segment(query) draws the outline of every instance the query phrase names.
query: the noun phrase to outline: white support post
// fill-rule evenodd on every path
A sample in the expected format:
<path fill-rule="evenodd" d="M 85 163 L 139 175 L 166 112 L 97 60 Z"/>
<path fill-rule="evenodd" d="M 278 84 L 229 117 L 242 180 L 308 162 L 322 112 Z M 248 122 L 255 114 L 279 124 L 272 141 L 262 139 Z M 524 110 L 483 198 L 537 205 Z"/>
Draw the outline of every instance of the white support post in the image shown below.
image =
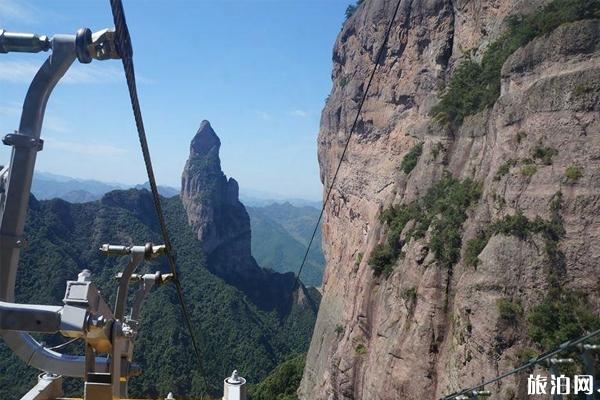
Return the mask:
<path fill-rule="evenodd" d="M 247 400 L 246 385 L 246 379 L 238 375 L 238 371 L 234 370 L 231 376 L 224 380 L 224 393 L 223 400 Z"/>

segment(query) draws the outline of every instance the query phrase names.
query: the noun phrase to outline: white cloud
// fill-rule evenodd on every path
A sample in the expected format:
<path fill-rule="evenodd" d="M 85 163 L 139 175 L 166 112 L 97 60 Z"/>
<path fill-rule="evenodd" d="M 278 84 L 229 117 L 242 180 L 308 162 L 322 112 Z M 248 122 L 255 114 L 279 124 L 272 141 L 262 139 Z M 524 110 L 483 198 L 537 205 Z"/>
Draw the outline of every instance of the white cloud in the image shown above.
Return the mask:
<path fill-rule="evenodd" d="M 297 109 L 290 112 L 291 115 L 294 116 L 302 118 L 305 118 L 309 116 L 309 112 L 298 109 Z"/>
<path fill-rule="evenodd" d="M 44 121 L 44 128 L 51 131 L 58 133 L 67 133 L 72 131 L 68 123 L 62 118 L 51 115 L 46 114 Z"/>
<path fill-rule="evenodd" d="M 128 150 L 111 145 L 90 143 L 82 143 L 78 142 L 61 140 L 51 137 L 44 138 L 46 148 L 52 149 L 61 150 L 67 152 L 74 153 L 82 155 L 110 157 L 120 157 L 128 154 Z"/>
<path fill-rule="evenodd" d="M 30 82 L 35 74 L 39 68 L 39 66 L 32 62 L 26 61 L 21 62 L 19 61 L 0 61 L 0 81 L 3 81 L 13 83 L 23 83 Z"/>
<path fill-rule="evenodd" d="M 270 120 L 272 119 L 272 115 L 270 113 L 263 111 L 257 110 L 255 112 L 258 117 L 263 120 Z"/>
<path fill-rule="evenodd" d="M 9 21 L 16 21 L 28 23 L 30 24 L 38 22 L 37 16 L 39 13 L 36 8 L 20 0 L 0 0 L 0 26 L 5 25 Z"/>
<path fill-rule="evenodd" d="M 68 84 L 95 84 L 118 83 L 124 83 L 125 80 L 120 61 L 115 60 L 89 64 L 80 64 L 76 61 L 74 65 L 67 71 L 61 82 Z M 6 60 L 0 62 L 0 81 L 12 83 L 24 83 L 29 84 L 42 64 L 30 61 L 16 61 Z M 152 81 L 140 75 L 137 80 L 140 83 L 152 83 Z"/>
<path fill-rule="evenodd" d="M 12 117 L 17 116 L 19 115 L 21 111 L 21 107 L 15 103 L 11 103 L 13 104 L 0 104 L 0 117 Z"/>
<path fill-rule="evenodd" d="M 51 113 L 46 112 L 44 119 L 44 130 L 47 130 L 59 133 L 64 133 L 71 132 L 72 130 L 67 121 L 62 118 L 55 115 Z M 20 104 L 12 102 L 0 104 L 0 117 L 15 119 L 17 123 L 22 110 L 22 106 Z"/>
<path fill-rule="evenodd" d="M 61 81 L 70 84 L 93 83 L 104 83 L 125 82 L 124 76 L 121 65 L 119 60 L 118 65 L 99 64 L 88 64 L 84 65 L 77 63 L 72 66 Z"/>

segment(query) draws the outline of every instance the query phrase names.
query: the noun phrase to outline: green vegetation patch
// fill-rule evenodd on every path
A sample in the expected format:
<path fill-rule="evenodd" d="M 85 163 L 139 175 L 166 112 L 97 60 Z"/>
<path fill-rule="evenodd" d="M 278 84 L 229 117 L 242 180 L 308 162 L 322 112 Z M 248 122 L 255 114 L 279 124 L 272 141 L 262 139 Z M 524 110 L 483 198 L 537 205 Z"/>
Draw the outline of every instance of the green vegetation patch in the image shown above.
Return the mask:
<path fill-rule="evenodd" d="M 527 164 L 522 167 L 520 171 L 521 175 L 522 175 L 529 178 L 530 177 L 532 177 L 537 172 L 537 168 L 535 165 L 531 164 Z"/>
<path fill-rule="evenodd" d="M 527 315 L 529 336 L 541 349 L 551 349 L 568 340 L 594 330 L 600 329 L 600 317 L 593 310 L 588 301 L 587 293 L 580 291 L 571 291 L 556 288 L 551 290 L 548 295 Z"/>
<path fill-rule="evenodd" d="M 462 240 L 462 226 L 467 217 L 466 210 L 479 199 L 481 192 L 480 185 L 469 179 L 459 180 L 446 173 L 443 178 L 430 189 L 425 196 L 409 204 L 404 204 L 390 207 L 383 212 L 380 217 L 381 222 L 388 225 L 388 241 L 379 245 L 372 252 L 369 260 L 369 264 L 378 276 L 382 274 L 389 275 L 400 254 L 401 249 L 400 236 L 405 227 L 410 221 L 414 221 L 414 226 L 406 233 L 406 242 L 413 238 L 423 238 L 430 227 L 432 231 L 429 246 L 434 253 L 436 259 L 442 267 L 450 268 L 459 259 Z"/>
<path fill-rule="evenodd" d="M 431 113 L 437 121 L 453 128 L 459 127 L 466 116 L 475 114 L 492 106 L 500 95 L 501 80 L 500 73 L 503 64 L 512 53 L 520 47 L 525 45 L 535 38 L 549 33 L 562 24 L 578 20 L 596 18 L 600 17 L 600 0 L 554 0 L 541 10 L 531 15 L 516 15 L 508 18 L 508 30 L 488 47 L 483 56 L 480 63 L 469 58 L 458 66 L 445 90 L 442 94 L 440 102 L 432 108 Z"/>
<path fill-rule="evenodd" d="M 356 257 L 355 262 L 355 266 L 359 266 L 362 261 L 363 257 L 363 253 L 361 252 L 359 252 Z"/>
<path fill-rule="evenodd" d="M 507 322 L 513 323 L 517 321 L 519 317 L 523 315 L 523 307 L 518 303 L 504 298 L 497 300 L 496 304 L 498 309 L 499 315 L 501 319 Z"/>
<path fill-rule="evenodd" d="M 417 297 L 417 289 L 414 287 L 410 287 L 412 288 L 405 289 L 402 293 L 401 295 L 404 300 L 409 303 L 413 303 L 416 301 Z"/>
<path fill-rule="evenodd" d="M 414 169 L 417 164 L 419 158 L 422 154 L 423 148 L 423 144 L 422 142 L 413 146 L 404 157 L 401 163 L 401 168 L 404 173 L 408 174 Z"/>
<path fill-rule="evenodd" d="M 545 241 L 545 251 L 551 279 L 556 279 L 556 274 L 564 268 L 564 256 L 558 247 L 558 243 L 565 233 L 562 219 L 560 212 L 562 205 L 562 192 L 557 192 L 550 201 L 549 208 L 551 215 L 550 220 L 545 220 L 538 216 L 532 220 L 528 218 L 520 211 L 513 215 L 509 215 L 493 223 L 475 238 L 467 242 L 465 257 L 465 264 L 469 266 L 476 266 L 479 261 L 478 256 L 485 247 L 493 235 L 500 234 L 514 236 L 522 240 L 528 239 L 532 234 L 541 234 Z"/>
<path fill-rule="evenodd" d="M 510 172 L 510 168 L 514 167 L 517 163 L 518 161 L 514 159 L 508 159 L 500 166 L 494 177 L 494 181 L 498 181 L 504 176 Z"/>
<path fill-rule="evenodd" d="M 554 156 L 558 155 L 558 150 L 554 149 L 555 148 L 541 146 L 537 146 L 533 152 L 533 158 L 541 161 L 545 165 L 552 165 Z"/>
<path fill-rule="evenodd" d="M 528 361 L 532 359 L 537 358 L 538 354 L 538 353 L 535 349 L 525 346 L 527 347 L 522 347 L 517 350 L 516 354 L 518 363 L 520 364 Z"/>
<path fill-rule="evenodd" d="M 305 362 L 305 355 L 299 355 L 289 359 L 278 366 L 261 382 L 249 388 L 249 400 L 297 400 L 296 392 L 300 384 L 302 378 Z"/>
<path fill-rule="evenodd" d="M 431 152 L 434 159 L 437 159 L 438 155 L 443 151 L 444 151 L 444 145 L 440 142 L 436 142 L 432 147 L 432 148 Z"/>
<path fill-rule="evenodd" d="M 476 238 L 469 241 L 467 243 L 465 254 L 465 265 L 475 267 L 479 264 L 479 259 L 478 257 L 488 243 L 490 237 L 488 236 L 487 232 L 481 232 Z"/>
<path fill-rule="evenodd" d="M 565 172 L 565 176 L 568 182 L 572 183 L 577 182 L 582 176 L 583 178 L 583 168 L 576 165 L 571 165 L 566 168 Z"/>
<path fill-rule="evenodd" d="M 390 275 L 393 269 L 394 264 L 398 258 L 399 254 L 399 250 L 395 250 L 396 245 L 392 246 L 391 244 L 387 243 L 383 243 L 376 246 L 372 252 L 369 260 L 369 264 L 373 270 L 375 275 L 379 276 L 383 274 L 386 277 Z"/>
<path fill-rule="evenodd" d="M 574 94 L 579 97 L 587 94 L 588 93 L 593 92 L 593 87 L 586 86 L 581 84 L 579 84 L 575 86 L 574 90 Z"/>
<path fill-rule="evenodd" d="M 365 345 L 361 343 L 356 346 L 355 351 L 357 355 L 365 355 L 367 352 L 368 351 L 366 346 Z"/>

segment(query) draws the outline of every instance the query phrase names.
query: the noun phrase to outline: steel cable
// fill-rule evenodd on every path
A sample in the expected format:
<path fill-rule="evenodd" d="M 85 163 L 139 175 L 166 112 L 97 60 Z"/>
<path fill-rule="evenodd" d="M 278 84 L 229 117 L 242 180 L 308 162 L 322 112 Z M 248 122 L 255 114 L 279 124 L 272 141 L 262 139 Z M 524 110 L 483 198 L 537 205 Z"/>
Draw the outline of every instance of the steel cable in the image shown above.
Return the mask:
<path fill-rule="evenodd" d="M 159 223 L 162 236 L 166 250 L 166 255 L 170 269 L 173 275 L 173 280 L 186 326 L 189 333 L 197 360 L 201 378 L 205 380 L 201 355 L 197 341 L 192 326 L 191 319 L 184 301 L 183 292 L 177 271 L 175 259 L 164 216 L 154 173 L 139 101 L 137 93 L 135 74 L 133 62 L 133 50 L 121 0 L 110 0 L 111 7 L 116 33 L 117 48 L 123 64 L 132 108 L 147 174 L 155 208 Z M 206 390 L 206 381 L 204 381 L 204 390 Z"/>
<path fill-rule="evenodd" d="M 371 85 L 376 72 L 381 62 L 381 58 L 388 41 L 392 28 L 401 4 L 401 0 L 398 0 L 392 17 L 385 33 L 384 39 L 379 49 L 375 60 L 375 64 L 371 73 L 359 105 L 354 121 L 352 125 L 330 185 L 329 186 L 311 237 L 296 276 L 294 285 L 294 289 L 296 288 L 299 282 L 301 273 L 304 267 L 312 245 L 315 238 L 326 207 L 330 197 L 342 164 L 348 149 L 350 141 L 355 131 L 363 106 L 365 102 Z"/>
<path fill-rule="evenodd" d="M 495 383 L 510 376 L 522 371 L 533 367 L 541 362 L 578 345 L 596 336 L 600 335 L 600 328 L 590 333 L 563 343 L 554 349 L 543 353 L 534 358 L 533 358 L 522 364 L 516 368 L 480 384 L 451 394 L 440 399 L 443 400 L 449 400 L 458 398 L 458 397 L 470 394 L 487 385 Z"/>

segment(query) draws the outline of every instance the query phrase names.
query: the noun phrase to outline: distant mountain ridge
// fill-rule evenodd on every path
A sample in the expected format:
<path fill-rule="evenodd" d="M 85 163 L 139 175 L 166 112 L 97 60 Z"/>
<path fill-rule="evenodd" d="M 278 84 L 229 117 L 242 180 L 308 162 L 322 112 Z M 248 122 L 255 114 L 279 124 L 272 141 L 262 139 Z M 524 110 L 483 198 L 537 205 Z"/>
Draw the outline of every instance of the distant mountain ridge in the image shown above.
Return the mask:
<path fill-rule="evenodd" d="M 252 254 L 261 266 L 279 272 L 297 272 L 304 255 L 320 210 L 311 206 L 298 207 L 287 202 L 283 203 L 274 203 L 261 207 L 246 207 L 250 216 L 252 232 Z M 321 285 L 325 261 L 323 255 L 321 247 L 321 230 L 319 229 L 308 256 L 306 264 L 300 277 L 304 284 L 317 287 Z"/>
<path fill-rule="evenodd" d="M 98 200 L 105 194 L 114 190 L 123 190 L 131 188 L 139 189 L 144 188 L 149 189 L 149 183 L 131 185 L 115 182 L 107 182 L 91 179 L 83 179 L 45 172 L 35 171 L 32 188 L 32 192 L 38 200 L 47 200 L 58 198 L 74 203 L 80 203 Z M 240 199 L 245 205 L 258 207 L 265 206 L 275 203 L 283 203 L 288 202 L 296 207 L 309 206 L 320 208 L 322 203 L 318 200 L 289 197 L 273 193 L 242 187 L 240 189 Z M 167 185 L 159 185 L 159 192 L 165 197 L 171 197 L 179 194 L 180 189 Z"/>
<path fill-rule="evenodd" d="M 114 190 L 119 190 L 128 188 L 126 184 L 104 182 L 88 179 L 79 179 L 65 176 L 42 172 L 35 172 L 32 185 L 32 192 L 37 199 L 42 200 L 48 200 L 54 198 L 59 198 L 74 203 L 81 203 L 91 201 L 99 200 L 104 194 Z"/>
<path fill-rule="evenodd" d="M 34 175 L 31 193 L 39 200 L 47 200 L 58 198 L 73 203 L 82 203 L 99 200 L 107 193 L 116 190 L 124 190 L 132 188 L 137 189 L 149 189 L 149 182 L 135 185 L 130 185 L 114 182 L 106 182 L 90 179 L 81 179 L 44 172 L 36 172 Z M 161 195 L 168 198 L 179 194 L 179 190 L 172 187 L 159 185 L 158 188 Z"/>

